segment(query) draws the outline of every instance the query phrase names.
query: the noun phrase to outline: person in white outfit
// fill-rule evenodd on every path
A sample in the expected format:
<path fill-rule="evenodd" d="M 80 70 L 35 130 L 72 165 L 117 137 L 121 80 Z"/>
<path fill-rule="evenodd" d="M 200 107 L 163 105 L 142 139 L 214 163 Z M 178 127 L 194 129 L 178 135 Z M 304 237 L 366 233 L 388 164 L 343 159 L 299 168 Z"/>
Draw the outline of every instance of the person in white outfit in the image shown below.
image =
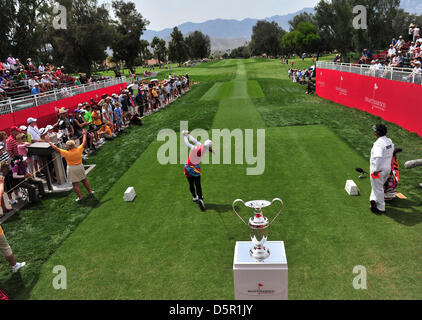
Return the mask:
<path fill-rule="evenodd" d="M 374 213 L 378 215 L 385 213 L 384 185 L 390 174 L 391 170 L 391 166 L 394 150 L 394 145 L 391 139 L 386 137 L 387 131 L 387 127 L 382 124 L 378 124 L 373 127 L 374 133 L 377 139 L 373 146 L 371 151 L 370 166 L 372 192 L 370 196 L 370 210 Z"/>

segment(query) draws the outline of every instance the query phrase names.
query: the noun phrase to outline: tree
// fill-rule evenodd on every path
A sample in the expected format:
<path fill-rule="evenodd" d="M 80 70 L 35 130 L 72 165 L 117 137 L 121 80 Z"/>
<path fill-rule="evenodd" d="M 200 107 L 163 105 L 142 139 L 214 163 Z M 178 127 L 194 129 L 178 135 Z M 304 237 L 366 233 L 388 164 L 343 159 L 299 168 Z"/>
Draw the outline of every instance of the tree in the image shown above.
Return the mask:
<path fill-rule="evenodd" d="M 183 35 L 176 26 L 171 34 L 171 41 L 170 41 L 168 50 L 169 60 L 175 62 L 181 63 L 185 61 L 187 59 L 188 55 L 188 49 L 184 39 Z"/>
<path fill-rule="evenodd" d="M 353 15 L 353 8 L 350 0 L 332 0 L 329 2 L 325 0 L 321 0 L 316 7 L 315 20 L 317 24 L 322 43 L 326 45 L 324 49 L 329 50 L 337 49 L 346 57 L 348 52 L 352 51 L 354 46 L 353 47 L 352 39 L 356 30 L 352 27 Z"/>
<path fill-rule="evenodd" d="M 199 31 L 195 31 L 189 35 L 186 39 L 186 43 L 188 48 L 189 48 L 189 57 L 193 59 L 200 59 L 204 58 L 209 57 L 211 50 L 211 45 L 210 36 L 206 35 Z"/>
<path fill-rule="evenodd" d="M 147 40 L 141 39 L 140 42 L 140 53 L 139 58 L 143 61 L 150 59 L 152 56 L 151 52 L 150 52 L 148 47 L 150 46 L 149 42 Z"/>
<path fill-rule="evenodd" d="M 141 36 L 149 23 L 137 10 L 134 2 L 125 2 L 122 0 L 113 0 L 112 4 L 113 10 L 117 20 L 114 24 L 115 26 L 115 31 L 113 35 L 114 40 L 112 44 L 113 53 L 116 60 L 125 61 L 128 68 L 134 73 L 134 64 L 135 60 L 141 53 L 141 49 L 142 49 L 140 40 Z"/>
<path fill-rule="evenodd" d="M 161 39 L 157 37 L 154 37 L 151 43 L 151 47 L 152 47 L 154 51 L 154 55 L 160 63 L 161 65 L 161 62 L 165 62 L 167 54 L 166 43 L 164 39 Z"/>
<path fill-rule="evenodd" d="M 0 47 L 0 59 L 7 57 L 10 52 L 11 48 L 12 28 L 15 20 L 16 8 L 16 0 L 2 0 L 0 3 L 0 43 L 2 44 Z"/>
<path fill-rule="evenodd" d="M 397 37 L 397 24 L 398 18 L 404 23 L 403 14 L 399 8 L 400 0 L 332 0 L 329 2 L 326 0 L 321 0 L 316 7 L 315 20 L 319 29 L 319 33 L 326 50 L 338 49 L 345 57 L 349 51 L 366 48 L 371 49 L 382 49 L 386 48 L 393 37 Z M 354 29 L 352 24 L 355 17 L 353 13 L 353 8 L 358 5 L 363 5 L 367 11 L 367 29 Z M 408 25 L 401 25 L 402 30 L 399 34 L 406 32 Z"/>
<path fill-rule="evenodd" d="M 296 30 L 300 22 L 307 22 L 313 24 L 315 24 L 314 19 L 314 17 L 312 13 L 302 12 L 302 13 L 295 16 L 292 20 L 288 21 L 288 22 L 290 26 L 290 31 Z"/>
<path fill-rule="evenodd" d="M 105 51 L 110 45 L 113 32 L 108 10 L 104 5 L 98 6 L 97 0 L 71 0 L 67 6 L 67 29 L 63 30 L 55 30 L 51 25 L 48 30 L 49 34 L 49 42 L 52 47 L 52 53 L 54 62 L 58 65 L 64 64 L 70 71 L 78 71 L 90 74 L 94 63 L 102 64 L 107 56 Z"/>
<path fill-rule="evenodd" d="M 285 32 L 276 22 L 258 21 L 256 25 L 253 28 L 253 32 L 251 42 L 251 49 L 253 53 L 257 55 L 266 54 L 272 56 L 276 56 L 282 53 L 282 49 L 281 44 L 281 40 Z"/>

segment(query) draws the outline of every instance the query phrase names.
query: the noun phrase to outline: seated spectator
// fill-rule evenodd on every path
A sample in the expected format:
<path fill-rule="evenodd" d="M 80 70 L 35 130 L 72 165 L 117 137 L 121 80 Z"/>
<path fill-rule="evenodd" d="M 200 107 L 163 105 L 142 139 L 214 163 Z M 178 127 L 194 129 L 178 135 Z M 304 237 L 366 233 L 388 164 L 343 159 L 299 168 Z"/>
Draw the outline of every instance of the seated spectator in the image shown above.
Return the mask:
<path fill-rule="evenodd" d="M 387 54 L 387 58 L 390 60 L 392 59 L 393 55 L 395 55 L 397 51 L 396 50 L 393 45 L 394 44 L 390 44 L 390 47 Z"/>
<path fill-rule="evenodd" d="M 28 57 L 26 65 L 28 69 L 28 70 L 33 71 L 35 70 L 35 66 L 32 64 L 32 60 L 33 59 L 29 58 Z"/>
<path fill-rule="evenodd" d="M 393 57 L 392 63 L 391 63 L 393 67 L 397 68 L 402 67 L 404 62 L 404 58 L 402 52 L 400 51 L 399 50 L 398 54 Z"/>
<path fill-rule="evenodd" d="M 367 49 L 364 49 L 363 52 L 363 54 L 360 60 L 360 64 L 367 64 L 371 61 L 373 57 L 371 52 Z"/>
<path fill-rule="evenodd" d="M 38 72 L 41 74 L 43 74 L 45 71 L 45 67 L 41 61 L 40 64 L 38 68 Z"/>
<path fill-rule="evenodd" d="M 41 93 L 40 85 L 37 83 L 34 84 L 36 85 L 32 88 L 31 93 L 33 95 L 37 95 Z"/>
<path fill-rule="evenodd" d="M 402 36 L 400 36 L 399 39 L 394 47 L 397 51 L 401 51 L 402 50 L 404 45 L 405 45 L 405 42 Z"/>
<path fill-rule="evenodd" d="M 53 85 L 50 81 L 46 74 L 43 74 L 42 77 L 41 81 L 41 85 L 44 89 L 45 91 L 49 91 L 53 89 Z"/>
<path fill-rule="evenodd" d="M 32 90 L 38 82 L 38 78 L 39 79 L 36 75 L 34 78 L 30 78 L 28 81 L 28 87 L 30 88 L 31 92 Z"/>

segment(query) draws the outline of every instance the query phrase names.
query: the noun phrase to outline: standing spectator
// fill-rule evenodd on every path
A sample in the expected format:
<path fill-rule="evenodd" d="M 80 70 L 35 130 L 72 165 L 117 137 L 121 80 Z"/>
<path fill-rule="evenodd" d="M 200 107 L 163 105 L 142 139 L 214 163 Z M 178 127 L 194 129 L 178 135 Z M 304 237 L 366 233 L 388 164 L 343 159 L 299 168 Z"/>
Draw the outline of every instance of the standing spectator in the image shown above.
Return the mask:
<path fill-rule="evenodd" d="M 37 125 L 37 119 L 33 118 L 29 118 L 27 119 L 28 127 L 27 132 L 31 139 L 31 143 L 35 143 L 41 141 L 40 133 L 38 128 Z M 34 172 L 37 172 L 40 168 L 40 162 L 38 156 L 33 155 L 32 157 L 32 161 L 34 166 Z"/>
<path fill-rule="evenodd" d="M 411 41 L 409 42 L 413 41 L 413 32 L 415 25 L 412 23 L 411 23 L 408 30 L 408 41 Z"/>
<path fill-rule="evenodd" d="M 10 134 L 6 141 L 7 151 L 9 155 L 11 158 L 12 159 L 19 155 L 18 150 L 18 144 L 16 138 L 16 136 L 20 133 L 19 129 L 15 126 L 14 126 L 10 128 Z"/>
<path fill-rule="evenodd" d="M 14 255 L 11 249 L 6 237 L 5 238 L 4 232 L 1 226 L 0 227 L 0 250 L 5 258 L 9 263 L 12 267 L 12 269 L 14 273 L 18 272 L 21 268 L 25 266 L 27 264 L 24 262 L 20 263 L 16 262 Z M 4 181 L 4 177 L 0 175 L 0 204 L 3 205 Z"/>
<path fill-rule="evenodd" d="M 413 40 L 415 43 L 418 38 L 419 38 L 420 34 L 420 28 L 417 26 L 416 25 L 413 29 Z"/>
<path fill-rule="evenodd" d="M 94 195 L 94 191 L 90 187 L 88 180 L 86 176 L 84 167 L 82 163 L 82 156 L 87 140 L 87 132 L 85 129 L 83 132 L 83 140 L 82 145 L 76 148 L 76 145 L 74 141 L 70 140 L 66 143 L 66 150 L 60 149 L 52 143 L 50 141 L 50 145 L 64 157 L 67 163 L 67 175 L 68 179 L 73 185 L 74 190 L 78 197 L 76 200 L 78 202 L 82 200 L 82 196 L 79 185 L 81 181 L 91 196 Z"/>

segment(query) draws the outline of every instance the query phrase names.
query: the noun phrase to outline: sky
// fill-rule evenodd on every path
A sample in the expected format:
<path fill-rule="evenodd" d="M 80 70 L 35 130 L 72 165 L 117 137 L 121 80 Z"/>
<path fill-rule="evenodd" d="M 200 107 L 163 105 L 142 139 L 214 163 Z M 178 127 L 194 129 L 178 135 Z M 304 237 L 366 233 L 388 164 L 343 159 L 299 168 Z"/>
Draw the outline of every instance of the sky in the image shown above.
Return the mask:
<path fill-rule="evenodd" d="M 185 22 L 202 22 L 219 18 L 224 19 L 232 19 L 241 20 L 247 18 L 259 18 L 259 19 L 276 15 L 282 15 L 295 12 L 306 7 L 314 7 L 320 0 L 207 0 L 130 0 L 135 2 L 138 10 L 150 23 L 146 29 L 158 31 L 166 28 L 172 28 Z M 102 0 L 99 2 L 111 2 L 111 0 Z"/>

